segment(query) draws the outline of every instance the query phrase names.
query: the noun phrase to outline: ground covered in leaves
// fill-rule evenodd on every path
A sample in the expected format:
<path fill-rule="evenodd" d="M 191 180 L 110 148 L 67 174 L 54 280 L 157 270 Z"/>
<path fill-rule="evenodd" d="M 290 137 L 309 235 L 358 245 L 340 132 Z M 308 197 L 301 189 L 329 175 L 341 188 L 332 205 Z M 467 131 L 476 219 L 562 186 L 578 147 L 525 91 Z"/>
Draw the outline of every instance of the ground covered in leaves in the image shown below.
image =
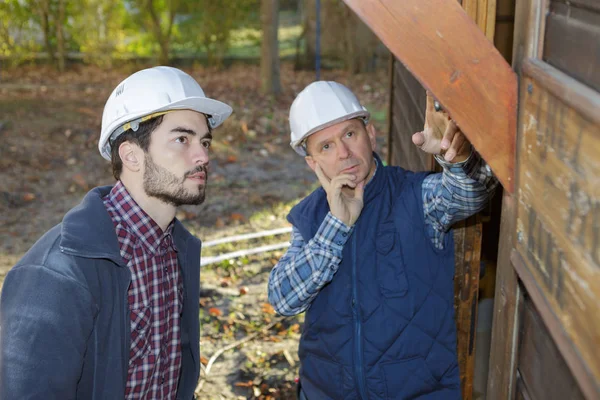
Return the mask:
<path fill-rule="evenodd" d="M 110 165 L 99 155 L 97 148 L 103 105 L 112 89 L 130 73 L 143 67 L 133 65 L 109 70 L 88 66 L 74 66 L 61 75 L 46 67 L 28 66 L 0 72 L 0 256 L 0 284 L 9 269 L 45 231 L 60 222 L 65 212 L 77 204 L 88 190 L 95 186 L 112 184 Z M 182 67 L 200 82 L 207 95 L 231 104 L 235 112 L 215 134 L 206 202 L 198 207 L 185 207 L 177 214 L 187 227 L 205 242 L 229 236 L 290 226 L 284 219 L 290 207 L 316 187 L 316 179 L 303 160 L 289 146 L 288 109 L 296 94 L 314 79 L 314 72 L 293 70 L 291 65 L 283 64 L 282 76 L 283 93 L 276 97 L 260 95 L 259 66 L 234 65 L 224 70 L 214 70 L 198 67 Z M 293 399 L 298 366 L 297 345 L 303 316 L 283 319 L 267 303 L 266 286 L 269 272 L 284 250 L 279 250 L 225 260 L 203 266 L 201 272 L 201 350 L 203 371 L 198 392 L 200 399 Z M 379 133 L 379 147 L 385 155 L 385 135 L 388 94 L 388 71 L 357 75 L 333 70 L 322 72 L 322 79 L 339 81 L 349 86 L 370 110 Z M 237 250 L 286 241 L 288 234 L 203 248 L 203 257 L 215 256 Z"/>

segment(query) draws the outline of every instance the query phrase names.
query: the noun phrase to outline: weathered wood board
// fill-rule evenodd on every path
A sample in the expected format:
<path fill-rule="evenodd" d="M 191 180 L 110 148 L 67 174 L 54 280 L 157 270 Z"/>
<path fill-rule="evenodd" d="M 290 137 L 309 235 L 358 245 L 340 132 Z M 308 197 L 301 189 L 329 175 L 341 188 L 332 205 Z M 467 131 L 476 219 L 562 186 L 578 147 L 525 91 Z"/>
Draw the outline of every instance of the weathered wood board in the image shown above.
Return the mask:
<path fill-rule="evenodd" d="M 511 193 L 514 189 L 514 158 L 516 131 L 517 83 L 516 76 L 502 56 L 455 0 L 344 0 L 418 80 L 426 88 L 437 98 L 490 166 L 504 187 Z"/>
<path fill-rule="evenodd" d="M 599 385 L 600 379 L 600 289 L 600 107 L 600 95 L 590 89 L 539 61 L 528 60 L 524 66 L 521 84 L 520 109 L 521 138 L 518 160 L 519 179 L 517 221 L 517 249 L 540 289 L 550 309 L 559 321 L 583 366 L 583 370 L 591 376 L 587 381 L 600 393 Z"/>

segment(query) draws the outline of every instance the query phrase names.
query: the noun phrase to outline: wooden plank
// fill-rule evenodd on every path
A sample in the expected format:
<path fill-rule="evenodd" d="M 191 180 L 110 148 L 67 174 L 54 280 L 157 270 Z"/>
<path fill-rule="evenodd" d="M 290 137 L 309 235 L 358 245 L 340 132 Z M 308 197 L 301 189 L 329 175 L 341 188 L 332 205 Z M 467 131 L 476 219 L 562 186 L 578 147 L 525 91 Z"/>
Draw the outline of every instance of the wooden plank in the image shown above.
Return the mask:
<path fill-rule="evenodd" d="M 516 339 L 518 331 L 518 323 L 519 307 L 521 295 L 516 274 L 510 260 L 510 252 L 513 247 L 515 232 L 516 198 L 506 192 L 503 197 L 497 269 L 494 309 L 494 317 L 492 331 L 487 394 L 488 400 L 504 400 L 514 398 L 516 373 L 516 360 L 517 352 Z"/>
<path fill-rule="evenodd" d="M 517 81 L 514 73 L 504 59 L 455 0 L 430 0 L 425 2 L 420 0 L 344 0 L 377 35 L 392 52 L 423 85 L 435 95 L 494 171 L 506 190 L 513 191 L 516 120 Z"/>
<path fill-rule="evenodd" d="M 600 91 L 600 48 L 600 10 L 596 11 L 576 7 L 570 4 L 553 1 L 547 18 L 543 57 L 545 61 L 595 90 Z"/>
<path fill-rule="evenodd" d="M 553 339 L 532 301 L 527 295 L 524 299 L 523 315 L 521 321 L 518 368 L 520 377 L 526 384 L 528 394 L 532 399 L 557 400 L 585 400 L 570 370 L 564 360 Z"/>
<path fill-rule="evenodd" d="M 600 377 L 600 356 L 597 349 L 600 338 L 600 184 L 600 161 L 597 156 L 600 152 L 599 122 L 582 112 L 592 104 L 600 103 L 600 95 L 581 85 L 574 88 L 572 79 L 557 71 L 551 76 L 541 62 L 529 60 L 525 63 L 521 89 L 521 112 L 519 118 L 521 137 L 519 156 L 519 180 L 517 224 L 520 239 L 516 246 L 543 295 L 573 344 L 591 378 L 582 373 L 575 374 L 586 394 L 598 396 Z M 579 93 L 579 97 L 569 97 L 574 93 Z"/>
<path fill-rule="evenodd" d="M 564 328 L 556 315 L 553 311 L 540 285 L 517 250 L 511 251 L 511 260 L 525 288 L 527 293 L 543 321 L 549 332 L 557 349 L 566 363 L 575 379 L 579 384 L 582 391 L 587 399 L 598 399 L 597 386 L 587 367 L 583 364 L 582 360 L 577 350 L 567 336 Z M 552 365 L 556 365 L 555 361 Z"/>
<path fill-rule="evenodd" d="M 479 216 L 475 216 L 454 225 L 455 255 L 456 262 L 455 267 L 455 317 L 457 328 L 457 339 L 458 359 L 460 371 L 462 396 L 462 400 L 472 400 L 475 359 L 475 343 L 476 337 L 475 326 L 476 326 L 481 253 L 482 227 Z"/>
<path fill-rule="evenodd" d="M 518 400 L 530 400 L 532 399 L 528 392 L 528 391 L 524 382 L 520 374 L 517 374 L 516 395 L 515 399 Z"/>
<path fill-rule="evenodd" d="M 388 158 L 391 165 L 397 165 L 413 171 L 428 171 L 433 170 L 435 162 L 432 156 L 418 149 L 412 142 L 412 134 L 423 129 L 424 123 L 424 115 L 426 103 L 426 92 L 420 84 L 400 62 L 395 60 L 392 75 L 392 101 L 390 114 L 392 127 L 390 137 L 393 144 L 389 151 Z"/>

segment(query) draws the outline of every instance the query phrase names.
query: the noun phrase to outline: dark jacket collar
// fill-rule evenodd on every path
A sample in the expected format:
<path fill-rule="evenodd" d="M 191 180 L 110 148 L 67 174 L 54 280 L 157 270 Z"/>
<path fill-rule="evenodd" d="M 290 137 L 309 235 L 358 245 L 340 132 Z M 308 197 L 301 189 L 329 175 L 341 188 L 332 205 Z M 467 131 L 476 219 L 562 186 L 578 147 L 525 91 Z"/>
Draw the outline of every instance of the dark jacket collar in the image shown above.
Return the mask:
<path fill-rule="evenodd" d="M 114 225 L 103 203 L 103 197 L 107 195 L 113 187 L 105 186 L 95 188 L 88 192 L 80 204 L 69 211 L 63 219 L 61 227 L 61 238 L 60 247 L 63 252 L 77 256 L 88 258 L 106 258 L 121 266 L 126 266 L 121 256 Z M 188 240 L 191 236 L 179 221 L 175 219 L 173 229 L 173 236 L 177 249 L 185 254 Z"/>

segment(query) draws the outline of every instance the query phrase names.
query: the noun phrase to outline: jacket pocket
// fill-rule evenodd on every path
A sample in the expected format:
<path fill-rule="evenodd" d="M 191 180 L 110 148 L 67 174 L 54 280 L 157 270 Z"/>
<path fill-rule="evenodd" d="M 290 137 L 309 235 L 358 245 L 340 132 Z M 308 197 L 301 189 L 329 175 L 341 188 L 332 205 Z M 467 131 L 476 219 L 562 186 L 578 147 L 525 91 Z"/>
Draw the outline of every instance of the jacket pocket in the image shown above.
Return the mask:
<path fill-rule="evenodd" d="M 376 239 L 377 267 L 378 279 L 382 295 L 388 298 L 401 297 L 405 296 L 408 291 L 408 283 L 400 244 L 397 239 L 395 229 L 385 229 L 378 233 Z"/>
<path fill-rule="evenodd" d="M 130 310 L 131 319 L 130 321 L 131 331 L 130 364 L 136 364 L 142 362 L 150 351 L 151 347 L 151 324 L 152 320 L 151 315 L 151 307 L 142 307 L 142 308 Z"/>
<path fill-rule="evenodd" d="M 309 352 L 302 361 L 301 385 L 313 391 L 320 391 L 325 398 L 338 399 L 343 399 L 343 369 L 342 365 L 315 355 Z"/>
<path fill-rule="evenodd" d="M 418 398 L 434 392 L 438 389 L 439 385 L 438 381 L 434 378 L 422 357 L 417 356 L 397 362 L 385 363 L 381 365 L 382 373 L 386 388 L 386 399 L 391 400 L 411 399 Z"/>

